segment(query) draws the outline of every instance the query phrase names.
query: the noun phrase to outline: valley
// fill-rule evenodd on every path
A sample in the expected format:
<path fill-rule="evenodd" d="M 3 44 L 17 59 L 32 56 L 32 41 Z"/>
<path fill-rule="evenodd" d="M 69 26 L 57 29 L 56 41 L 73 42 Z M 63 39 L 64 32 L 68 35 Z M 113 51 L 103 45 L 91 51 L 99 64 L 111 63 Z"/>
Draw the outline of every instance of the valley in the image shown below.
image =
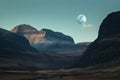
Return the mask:
<path fill-rule="evenodd" d="M 49 29 L 44 29 L 38 30 L 29 25 L 24 24 L 18 25 L 10 31 L 0 28 L 0 80 L 120 80 L 120 28 L 120 22 L 119 24 L 120 18 L 120 11 L 116 12 L 113 12 L 107 15 L 101 24 L 98 33 L 98 37 L 92 42 L 87 42 L 75 43 L 72 37 L 64 34 L 60 32 L 56 32 Z"/>

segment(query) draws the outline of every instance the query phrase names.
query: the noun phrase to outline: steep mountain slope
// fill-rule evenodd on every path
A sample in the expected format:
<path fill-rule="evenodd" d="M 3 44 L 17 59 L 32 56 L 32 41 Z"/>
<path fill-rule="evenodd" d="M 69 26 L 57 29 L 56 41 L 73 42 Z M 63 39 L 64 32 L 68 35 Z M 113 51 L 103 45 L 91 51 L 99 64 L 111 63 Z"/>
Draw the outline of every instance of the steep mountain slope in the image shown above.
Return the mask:
<path fill-rule="evenodd" d="M 31 51 L 35 52 L 33 51 L 38 51 L 36 50 L 30 46 L 29 41 L 24 37 L 18 35 L 14 33 L 12 33 L 6 30 L 0 28 L 0 50 L 5 50 L 3 51 L 7 50 L 8 52 L 8 50 L 21 51 L 22 52 Z M 2 54 L 2 51 L 1 52 Z"/>
<path fill-rule="evenodd" d="M 8 31 L 0 28 L 0 70 L 33 70 L 50 69 L 55 69 L 66 68 L 70 66 L 73 61 L 75 57 L 65 55 L 63 56 L 51 51 L 52 52 L 48 51 L 44 52 L 39 51 L 39 52 L 35 49 L 31 47 L 28 40 L 24 37 Z"/>
<path fill-rule="evenodd" d="M 120 11 L 116 12 L 114 12 L 108 15 L 103 21 L 100 27 L 98 37 L 94 42 L 90 44 L 90 45 L 85 52 L 81 57 L 79 61 L 80 61 L 80 64 L 78 65 L 85 67 L 94 65 L 106 62 L 117 60 L 117 59 L 120 60 L 119 57 L 120 59 Z"/>
<path fill-rule="evenodd" d="M 39 31 L 32 27 L 32 26 L 24 24 L 22 24 L 15 27 L 15 28 L 10 31 L 13 32 L 23 36 L 27 38 L 32 46 L 38 49 L 39 50 L 47 50 L 45 49 L 50 50 L 48 49 L 52 50 L 56 50 L 62 48 L 63 50 L 66 46 L 70 45 L 73 45 L 74 43 L 73 39 L 69 36 L 63 34 L 59 32 L 55 32 L 51 30 L 47 29 L 43 29 Z"/>
<path fill-rule="evenodd" d="M 27 61 L 27 58 L 32 57 L 30 54 L 27 53 L 36 53 L 37 51 L 37 50 L 31 47 L 28 40 L 24 37 L 18 35 L 14 33 L 12 33 L 6 30 L 0 28 L 0 69 L 9 69 L 7 68 L 11 69 L 10 68 L 14 69 L 19 68 L 19 69 L 27 65 L 27 64 L 24 63 Z"/>

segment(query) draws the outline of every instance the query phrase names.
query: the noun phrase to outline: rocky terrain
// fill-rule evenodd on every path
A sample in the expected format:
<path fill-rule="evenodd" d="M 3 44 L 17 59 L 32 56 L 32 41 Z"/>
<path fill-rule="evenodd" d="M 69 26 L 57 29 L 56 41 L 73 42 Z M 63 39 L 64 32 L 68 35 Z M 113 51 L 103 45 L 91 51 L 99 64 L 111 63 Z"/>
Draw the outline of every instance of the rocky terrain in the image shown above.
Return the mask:
<path fill-rule="evenodd" d="M 33 33 L 35 39 L 35 37 L 34 32 L 35 34 L 37 33 L 34 28 L 31 27 L 21 27 L 23 28 L 19 28 L 20 33 L 19 31 L 18 34 L 5 30 L 6 29 L 0 29 L 0 62 L 0 70 L 34 70 L 51 69 L 62 69 L 70 67 L 72 64 L 70 63 L 74 63 L 74 60 L 78 59 L 81 54 L 86 48 L 87 45 L 85 45 L 81 43 L 76 45 L 72 45 L 71 49 L 76 51 L 69 51 L 70 49 L 71 48 L 67 49 L 69 48 L 65 49 L 68 51 L 64 51 L 64 50 L 59 52 L 46 50 L 44 51 L 39 51 L 31 46 L 30 42 L 28 39 L 27 41 L 28 34 L 27 36 L 27 37 L 21 36 L 20 34 L 23 34 L 24 28 L 25 28 L 25 32 L 27 35 L 31 30 L 31 33 Z M 55 40 L 62 44 L 61 45 L 60 48 L 61 49 L 62 45 L 65 48 L 63 45 L 63 44 L 64 43 L 59 40 L 57 40 L 57 38 L 60 39 L 61 38 L 61 40 L 64 39 L 66 38 L 67 39 L 65 35 L 65 38 L 64 38 L 62 34 L 62 37 L 59 37 L 55 38 Z M 70 39 L 72 40 L 70 41 L 63 40 L 64 42 L 66 41 L 66 43 L 64 45 L 67 44 L 66 47 L 69 44 L 74 44 L 74 43 L 71 37 Z M 54 42 L 53 38 L 51 38 L 47 37 L 50 38 L 46 41 L 50 40 L 48 41 Z M 63 33 L 59 33 L 56 35 L 61 34 L 59 36 Z M 40 37 L 39 40 L 43 41 Z M 51 49 L 56 49 L 55 47 Z M 28 31 L 28 33 L 27 33 L 26 28 Z M 52 37 L 53 37 L 53 33 L 51 36 Z M 51 34 L 51 29 L 50 32 Z M 32 42 L 31 38 L 30 39 Z M 34 44 L 34 39 L 33 42 Z M 45 45 L 40 45 L 43 46 Z M 47 31 L 49 31 L 48 29 Z M 40 35 L 42 35 L 41 33 Z M 81 53 L 79 53 L 80 51 Z M 57 34 L 54 34 L 55 35 Z M 35 41 L 36 43 L 36 40 Z M 47 42 L 46 43 L 47 45 Z M 75 46 L 77 47 L 74 47 Z"/>
<path fill-rule="evenodd" d="M 51 50 L 55 50 L 53 51 L 58 50 L 60 49 L 61 50 L 65 48 L 66 46 L 66 50 L 68 46 L 73 46 L 74 42 L 74 40 L 69 36 L 63 34 L 59 32 L 55 32 L 51 30 L 47 29 L 42 29 L 39 31 L 31 26 L 30 25 L 22 24 L 15 27 L 15 28 L 10 31 L 13 32 L 17 34 L 21 35 L 27 38 L 29 41 L 32 47 L 33 46 L 35 48 L 37 48 L 39 50 L 48 50 L 46 51 Z"/>
<path fill-rule="evenodd" d="M 79 65 L 84 67 L 91 66 L 103 63 L 110 62 L 110 61 L 115 62 L 113 61 L 117 62 L 115 61 L 119 62 L 120 60 L 120 11 L 116 12 L 114 12 L 110 14 L 105 18 L 100 26 L 100 28 L 98 34 L 98 38 L 93 42 L 92 42 L 82 56 L 81 55 L 79 62 L 80 60 L 80 64 Z M 120 64 L 115 64 L 118 65 Z"/>

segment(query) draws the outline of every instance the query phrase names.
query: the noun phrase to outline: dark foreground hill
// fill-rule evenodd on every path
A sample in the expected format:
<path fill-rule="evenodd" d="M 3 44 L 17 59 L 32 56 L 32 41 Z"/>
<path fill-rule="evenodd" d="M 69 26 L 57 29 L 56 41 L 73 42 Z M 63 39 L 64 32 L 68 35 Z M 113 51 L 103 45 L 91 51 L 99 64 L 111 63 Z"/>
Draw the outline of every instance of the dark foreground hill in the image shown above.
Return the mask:
<path fill-rule="evenodd" d="M 82 56 L 81 55 L 79 62 L 80 60 L 80 64 L 79 65 L 83 67 L 91 66 L 99 64 L 108 62 L 112 61 L 113 62 L 115 61 L 120 62 L 120 11 L 116 12 L 114 12 L 108 15 L 103 21 L 101 25 L 99 30 L 98 37 L 94 42 L 92 42 Z"/>
<path fill-rule="evenodd" d="M 24 37 L 18 35 L 10 32 L 6 30 L 0 28 L 0 49 L 1 52 L 0 53 L 4 52 L 4 51 L 10 51 L 8 50 L 12 51 L 16 51 L 20 52 L 19 51 L 21 52 L 34 51 L 32 52 L 36 51 L 38 50 L 36 50 L 30 46 L 29 41 Z M 3 51 L 1 51 L 1 50 L 5 50 Z"/>

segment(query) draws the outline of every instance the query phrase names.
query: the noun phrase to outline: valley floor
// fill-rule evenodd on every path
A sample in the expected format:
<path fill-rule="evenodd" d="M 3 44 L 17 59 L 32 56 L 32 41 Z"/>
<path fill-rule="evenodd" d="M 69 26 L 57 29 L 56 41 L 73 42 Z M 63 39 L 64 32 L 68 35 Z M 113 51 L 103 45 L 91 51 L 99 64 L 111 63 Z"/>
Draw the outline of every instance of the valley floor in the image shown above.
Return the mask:
<path fill-rule="evenodd" d="M 59 70 L 51 70 L 37 71 L 33 72 L 29 71 L 1 71 L 0 76 L 0 80 L 120 80 L 120 67 L 112 67 L 114 68 L 105 69 L 97 70 L 81 69 L 82 68 L 73 69 L 61 70 L 63 69 Z"/>

